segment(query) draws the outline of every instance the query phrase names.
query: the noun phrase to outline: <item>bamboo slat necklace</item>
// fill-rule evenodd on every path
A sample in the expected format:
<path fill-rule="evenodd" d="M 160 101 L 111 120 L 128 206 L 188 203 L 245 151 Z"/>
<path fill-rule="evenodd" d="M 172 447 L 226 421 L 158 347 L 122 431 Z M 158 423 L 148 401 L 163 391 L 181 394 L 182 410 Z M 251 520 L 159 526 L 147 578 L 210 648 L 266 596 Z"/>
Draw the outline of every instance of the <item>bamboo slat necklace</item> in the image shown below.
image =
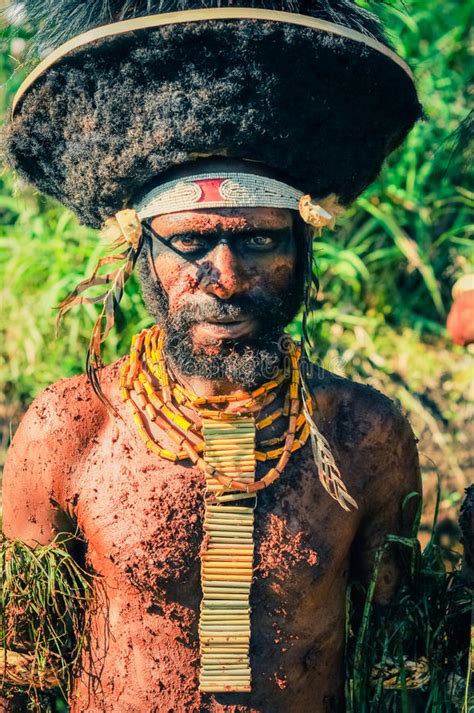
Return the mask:
<path fill-rule="evenodd" d="M 290 377 L 282 369 L 275 378 L 249 393 L 241 391 L 234 394 L 200 397 L 174 380 L 167 369 L 163 351 L 163 332 L 156 326 L 133 337 L 131 352 L 122 369 L 120 384 L 121 397 L 131 409 L 138 431 L 148 450 L 172 462 L 188 459 L 202 471 L 206 480 L 204 538 L 201 550 L 201 580 L 203 593 L 199 627 L 201 661 L 200 690 L 204 692 L 251 691 L 251 672 L 249 655 L 251 614 L 249 598 L 253 572 L 254 543 L 253 532 L 257 493 L 279 478 L 294 452 L 303 446 L 310 433 L 306 413 L 312 414 L 312 402 L 302 396 L 299 368 L 300 350 L 289 340 Z M 263 440 L 256 449 L 256 432 L 269 426 L 280 418 L 288 418 L 288 426 L 283 436 Z M 151 434 L 147 421 L 151 421 L 176 446 L 172 451 Z M 255 481 L 256 461 L 278 460 L 261 479 Z M 286 387 L 283 404 L 260 419 L 256 414 L 270 405 Z"/>

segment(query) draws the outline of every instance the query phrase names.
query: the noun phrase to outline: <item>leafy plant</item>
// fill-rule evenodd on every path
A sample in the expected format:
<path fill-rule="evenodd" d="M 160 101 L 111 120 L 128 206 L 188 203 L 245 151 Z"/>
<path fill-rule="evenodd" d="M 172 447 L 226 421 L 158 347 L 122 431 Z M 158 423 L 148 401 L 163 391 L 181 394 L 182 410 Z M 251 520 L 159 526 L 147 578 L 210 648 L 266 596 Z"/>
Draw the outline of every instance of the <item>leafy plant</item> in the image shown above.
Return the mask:
<path fill-rule="evenodd" d="M 462 578 L 459 566 L 460 555 L 453 553 L 457 560 L 457 568 L 446 573 L 443 550 L 435 542 L 433 536 L 422 553 L 415 531 L 410 538 L 389 536 L 376 557 L 374 571 L 361 607 L 357 603 L 360 599 L 360 585 L 353 584 L 347 596 L 346 663 L 346 701 L 348 713 L 461 713 L 468 713 L 468 696 L 471 677 L 470 664 L 470 616 L 472 608 L 472 592 Z M 377 607 L 373 600 L 380 560 L 389 548 L 395 548 L 400 554 L 402 578 L 396 595 L 387 607 Z"/>

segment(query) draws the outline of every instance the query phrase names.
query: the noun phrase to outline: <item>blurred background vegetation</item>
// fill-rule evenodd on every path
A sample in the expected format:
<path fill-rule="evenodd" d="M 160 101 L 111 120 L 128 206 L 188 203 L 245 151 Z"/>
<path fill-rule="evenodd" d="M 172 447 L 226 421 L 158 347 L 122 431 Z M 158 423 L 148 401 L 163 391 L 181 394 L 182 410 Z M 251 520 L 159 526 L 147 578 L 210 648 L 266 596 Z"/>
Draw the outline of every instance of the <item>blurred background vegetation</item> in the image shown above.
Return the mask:
<path fill-rule="evenodd" d="M 451 287 L 459 276 L 474 269 L 472 262 L 472 198 L 468 178 L 473 158 L 458 128 L 469 114 L 469 28 L 473 27 L 473 2 L 412 0 L 361 4 L 379 14 L 388 28 L 394 48 L 412 66 L 426 115 L 386 165 L 378 181 L 372 185 L 343 218 L 336 232 L 317 240 L 315 249 L 320 285 L 317 307 L 312 316 L 319 360 L 330 370 L 376 387 L 399 402 L 418 436 L 425 502 L 420 534 L 421 544 L 429 543 L 423 560 L 419 559 L 417 597 L 397 601 L 401 613 L 395 621 L 399 649 L 415 640 L 417 632 L 434 632 L 433 610 L 437 607 L 438 652 L 450 641 L 446 613 L 453 599 L 449 570 L 458 568 L 460 547 L 456 522 L 463 489 L 474 480 L 473 441 L 473 347 L 463 348 L 451 344 L 444 327 L 451 302 Z M 0 464 L 21 415 L 35 396 L 50 383 L 83 371 L 88 341 L 95 314 L 93 307 L 85 307 L 68 315 L 58 339 L 55 335 L 56 306 L 93 267 L 104 249 L 95 232 L 80 226 L 72 214 L 17 180 L 6 166 L 0 176 Z M 0 27 L 0 111 L 6 119 L 13 95 L 30 67 L 25 59 L 29 28 L 4 20 Z M 130 281 L 115 326 L 106 343 L 105 359 L 111 361 L 127 352 L 132 335 L 150 323 L 142 305 L 137 283 Z M 446 704 L 447 677 L 434 678 L 433 669 L 429 711 L 460 710 Z M 349 711 L 383 710 L 362 700 L 369 686 L 348 695 Z M 443 671 L 447 654 L 435 656 L 430 633 L 424 651 Z M 438 485 L 440 494 L 437 532 L 431 532 Z M 360 670 L 356 644 L 354 670 Z M 297 335 L 300 327 L 297 320 L 290 329 Z M 349 686 L 358 678 L 348 675 Z"/>
<path fill-rule="evenodd" d="M 414 72 L 427 118 L 413 130 L 404 146 L 391 157 L 380 177 L 350 209 L 335 234 L 327 234 L 316 242 L 316 256 L 321 286 L 313 323 L 317 338 L 317 356 L 328 369 L 375 386 L 397 400 L 408 415 L 418 437 L 429 505 L 437 471 L 442 479 L 441 517 L 461 498 L 463 486 L 472 479 L 473 460 L 469 453 L 468 425 L 472 411 L 472 351 L 451 344 L 444 329 L 454 280 L 471 268 L 472 195 L 468 190 L 469 149 L 460 138 L 459 126 L 468 114 L 469 43 L 468 28 L 472 27 L 473 3 L 448 0 L 429 3 L 423 0 L 382 3 L 360 3 L 379 14 L 390 31 L 390 38 L 397 52 L 408 60 Z M 0 425 L 3 451 L 27 405 L 47 384 L 82 371 L 95 308 L 87 306 L 69 315 L 58 339 L 55 335 L 56 304 L 93 268 L 103 248 L 95 232 L 80 226 L 72 214 L 17 180 L 5 167 L 0 178 Z M 0 110 L 6 119 L 13 95 L 29 68 L 26 56 L 28 29 L 6 15 L 0 28 Z M 127 351 L 132 334 L 149 324 L 136 283 L 132 281 L 122 302 L 116 329 L 110 336 L 104 353 L 109 362 Z"/>

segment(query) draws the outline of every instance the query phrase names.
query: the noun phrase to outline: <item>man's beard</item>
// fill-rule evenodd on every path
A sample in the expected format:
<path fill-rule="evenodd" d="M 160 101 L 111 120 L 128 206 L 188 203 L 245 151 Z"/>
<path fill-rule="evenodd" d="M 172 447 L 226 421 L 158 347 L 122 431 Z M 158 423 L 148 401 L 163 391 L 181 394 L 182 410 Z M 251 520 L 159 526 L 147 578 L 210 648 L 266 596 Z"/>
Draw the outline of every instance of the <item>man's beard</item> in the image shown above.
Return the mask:
<path fill-rule="evenodd" d="M 203 305 L 187 305 L 174 315 L 167 314 L 163 327 L 165 334 L 164 348 L 166 356 L 170 359 L 173 368 L 185 377 L 198 376 L 207 380 L 219 381 L 227 380 L 243 388 L 250 389 L 262 382 L 274 378 L 278 371 L 281 359 L 279 340 L 283 327 L 280 320 L 269 322 L 268 315 L 280 313 L 283 307 L 281 300 L 272 300 L 270 305 L 262 299 L 257 309 L 254 301 L 245 296 L 222 302 L 210 297 Z M 239 318 L 245 314 L 259 321 L 259 331 L 257 335 L 235 340 L 217 340 L 215 349 L 193 346 L 192 329 L 197 323 L 225 319 L 231 320 Z M 259 307 L 266 305 L 266 313 L 262 314 Z M 264 332 L 260 327 L 266 315 Z"/>
<path fill-rule="evenodd" d="M 151 274 L 148 255 L 137 263 L 143 297 L 147 310 L 164 332 L 164 353 L 172 368 L 178 375 L 216 381 L 226 380 L 241 388 L 252 389 L 276 376 L 284 355 L 281 343 L 282 330 L 297 314 L 303 298 L 303 279 L 295 279 L 293 289 L 286 292 L 284 298 L 270 290 L 254 290 L 250 293 L 236 296 L 224 301 L 210 295 L 201 295 L 195 300 L 191 295 L 188 303 L 174 313 L 170 312 L 167 296 L 160 282 Z M 193 344 L 192 332 L 195 325 L 205 322 L 237 320 L 244 317 L 254 319 L 258 324 L 258 330 L 255 335 L 232 340 L 217 340 L 211 348 L 197 347 Z"/>

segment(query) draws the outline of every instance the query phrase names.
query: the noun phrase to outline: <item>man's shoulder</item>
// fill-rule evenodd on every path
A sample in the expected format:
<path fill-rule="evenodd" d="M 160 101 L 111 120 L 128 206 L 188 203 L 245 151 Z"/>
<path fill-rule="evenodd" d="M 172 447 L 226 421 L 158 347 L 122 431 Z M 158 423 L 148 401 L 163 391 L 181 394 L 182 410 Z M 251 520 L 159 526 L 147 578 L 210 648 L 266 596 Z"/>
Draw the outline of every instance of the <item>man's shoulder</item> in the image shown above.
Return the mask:
<path fill-rule="evenodd" d="M 53 449 L 53 444 L 57 450 L 58 442 L 54 440 L 56 435 L 60 434 L 60 444 L 65 449 L 69 449 L 72 457 L 75 448 L 79 448 L 94 436 L 109 416 L 107 408 L 94 391 L 86 373 L 62 379 L 45 388 L 34 400 L 25 414 L 13 442 L 14 448 L 22 445 L 24 441 Z M 101 385 L 105 396 L 115 407 L 118 393 L 117 388 L 121 359 L 103 369 L 101 375 Z"/>
<path fill-rule="evenodd" d="M 369 448 L 400 436 L 413 440 L 414 437 L 408 420 L 394 401 L 370 385 L 360 383 L 337 375 L 324 369 L 320 368 L 309 373 L 308 384 L 316 402 L 321 422 L 330 426 L 337 437 L 339 447 L 350 449 L 356 446 Z"/>
<path fill-rule="evenodd" d="M 408 493 L 420 491 L 419 463 L 415 437 L 408 421 L 394 401 L 372 387 L 349 380 L 321 370 L 319 374 L 309 380 L 309 386 L 315 398 L 316 406 L 315 418 L 323 433 L 328 439 L 350 492 L 358 503 L 361 513 L 379 505 L 389 514 L 391 507 L 398 508 Z M 390 507 L 387 501 L 388 493 L 394 501 Z M 411 523 L 414 514 L 410 511 L 407 516 Z"/>
<path fill-rule="evenodd" d="M 44 389 L 26 412 L 14 437 L 6 458 L 3 480 L 3 525 L 5 533 L 11 537 L 17 537 L 28 543 L 50 541 L 53 532 L 67 529 L 68 525 L 61 513 L 66 512 L 73 518 L 78 467 L 89 450 L 97 441 L 100 432 L 109 416 L 106 406 L 99 400 L 85 374 L 61 380 Z M 120 361 L 103 370 L 101 381 L 105 395 L 110 396 L 117 391 Z"/>

